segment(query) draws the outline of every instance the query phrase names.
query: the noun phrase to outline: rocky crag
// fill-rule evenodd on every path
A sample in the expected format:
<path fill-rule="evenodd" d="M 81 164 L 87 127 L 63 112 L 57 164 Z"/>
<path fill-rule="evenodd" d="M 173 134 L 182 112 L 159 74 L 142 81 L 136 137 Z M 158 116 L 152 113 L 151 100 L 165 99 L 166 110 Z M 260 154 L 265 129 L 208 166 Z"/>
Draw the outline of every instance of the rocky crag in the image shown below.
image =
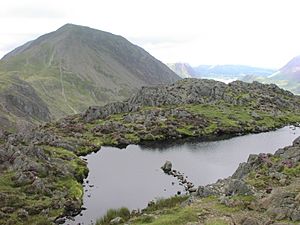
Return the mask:
<path fill-rule="evenodd" d="M 26 130 L 18 134 L 1 133 L 0 141 L 0 190 L 0 224 L 23 224 L 24 220 L 28 224 L 50 224 L 54 222 L 62 222 L 61 216 L 71 216 L 81 211 L 83 189 L 82 182 L 88 171 L 85 161 L 78 156 L 97 151 L 104 145 L 122 146 L 132 143 L 140 143 L 187 138 L 203 138 L 218 137 L 224 135 L 240 135 L 245 133 L 266 131 L 289 124 L 294 124 L 300 122 L 300 110 L 299 97 L 274 85 L 263 85 L 256 82 L 249 84 L 241 82 L 235 82 L 228 85 L 223 83 L 209 80 L 185 79 L 168 86 L 151 87 L 141 89 L 138 93 L 125 102 L 112 103 L 101 107 L 91 107 L 83 113 L 67 117 L 56 122 Z"/>

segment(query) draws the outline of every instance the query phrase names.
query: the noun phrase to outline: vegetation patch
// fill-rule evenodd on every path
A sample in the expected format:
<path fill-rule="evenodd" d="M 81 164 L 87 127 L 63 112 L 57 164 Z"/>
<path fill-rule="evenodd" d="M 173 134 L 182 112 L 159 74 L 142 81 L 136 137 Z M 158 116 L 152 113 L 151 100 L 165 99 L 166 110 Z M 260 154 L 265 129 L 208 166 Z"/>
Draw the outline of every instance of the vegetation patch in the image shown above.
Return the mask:
<path fill-rule="evenodd" d="M 123 207 L 119 209 L 109 209 L 105 215 L 101 218 L 97 220 L 96 225 L 109 225 L 111 220 L 118 217 L 122 218 L 123 222 L 125 222 L 129 220 L 130 218 L 130 212 L 128 208 L 124 207 Z"/>

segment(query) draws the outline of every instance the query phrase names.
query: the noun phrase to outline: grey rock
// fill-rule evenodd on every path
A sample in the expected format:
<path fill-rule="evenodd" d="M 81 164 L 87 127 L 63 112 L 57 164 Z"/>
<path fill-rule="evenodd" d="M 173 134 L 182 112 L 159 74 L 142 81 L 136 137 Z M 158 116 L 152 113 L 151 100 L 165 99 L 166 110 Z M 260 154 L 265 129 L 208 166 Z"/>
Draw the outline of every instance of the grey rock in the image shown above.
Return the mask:
<path fill-rule="evenodd" d="M 251 116 L 256 120 L 260 120 L 263 118 L 254 111 L 251 113 Z"/>
<path fill-rule="evenodd" d="M 110 221 L 110 225 L 114 225 L 119 224 L 124 222 L 124 221 L 121 217 L 117 217 L 115 218 Z"/>
<path fill-rule="evenodd" d="M 199 186 L 197 191 L 197 195 L 200 197 L 204 197 L 213 196 L 219 195 L 220 193 L 216 191 L 216 190 L 211 187 L 207 186 Z"/>
<path fill-rule="evenodd" d="M 225 194 L 228 195 L 253 195 L 254 193 L 249 185 L 247 185 L 244 181 L 235 179 L 231 179 L 228 184 L 225 188 Z"/>
<path fill-rule="evenodd" d="M 172 169 L 172 163 L 170 161 L 166 161 L 162 167 L 161 168 L 165 173 L 169 173 Z"/>
<path fill-rule="evenodd" d="M 291 214 L 290 219 L 291 217 L 291 220 L 295 222 L 300 221 L 300 206 L 298 209 L 294 209 L 294 210 Z"/>
<path fill-rule="evenodd" d="M 197 188 L 196 187 L 192 187 L 187 190 L 190 192 L 190 193 L 198 191 L 197 190 Z"/>
<path fill-rule="evenodd" d="M 242 225 L 260 225 L 260 223 L 258 219 L 254 218 L 247 217 L 249 218 L 245 218 L 242 223 Z"/>
<path fill-rule="evenodd" d="M 21 209 L 17 211 L 17 214 L 19 218 L 23 219 L 27 219 L 29 214 L 28 213 L 25 209 Z"/>
<path fill-rule="evenodd" d="M 293 141 L 293 146 L 300 146 L 300 136 Z"/>

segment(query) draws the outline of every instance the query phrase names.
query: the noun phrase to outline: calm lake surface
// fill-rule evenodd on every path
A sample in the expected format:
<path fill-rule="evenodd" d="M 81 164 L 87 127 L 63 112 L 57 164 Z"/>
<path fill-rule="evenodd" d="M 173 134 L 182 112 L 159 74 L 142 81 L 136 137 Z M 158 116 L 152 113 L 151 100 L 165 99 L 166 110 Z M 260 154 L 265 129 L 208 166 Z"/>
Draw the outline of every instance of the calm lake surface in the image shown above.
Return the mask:
<path fill-rule="evenodd" d="M 277 149 L 291 144 L 294 139 L 300 135 L 300 128 L 286 127 L 274 131 L 265 133 L 248 135 L 233 138 L 226 140 L 208 142 L 188 143 L 180 144 L 172 146 L 149 147 L 134 145 L 130 145 L 125 149 L 121 149 L 110 147 L 102 147 L 100 151 L 89 155 L 85 157 L 88 161 L 88 166 L 90 170 L 89 176 L 85 181 L 84 205 L 87 209 L 75 218 L 75 221 L 67 221 L 66 224 L 92 224 L 110 208 L 119 208 L 124 206 L 130 209 L 146 208 L 148 202 L 157 198 L 173 196 L 179 191 L 183 191 L 183 187 L 178 184 L 178 180 L 171 176 L 165 175 L 160 168 L 166 160 L 171 160 L 173 167 L 188 176 L 188 181 L 194 182 L 195 186 L 208 184 L 229 176 L 235 171 L 240 163 L 247 160 L 249 154 L 262 153 L 274 153 Z"/>

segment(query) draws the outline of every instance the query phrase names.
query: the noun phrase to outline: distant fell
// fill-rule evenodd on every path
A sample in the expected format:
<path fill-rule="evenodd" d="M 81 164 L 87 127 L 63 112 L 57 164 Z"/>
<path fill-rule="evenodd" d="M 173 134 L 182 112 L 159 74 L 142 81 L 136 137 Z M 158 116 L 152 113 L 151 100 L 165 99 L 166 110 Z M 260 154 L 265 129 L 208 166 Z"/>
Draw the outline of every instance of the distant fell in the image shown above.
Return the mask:
<path fill-rule="evenodd" d="M 273 79 L 277 79 L 293 81 L 300 82 L 300 55 L 296 57 L 295 57 L 291 60 L 284 66 L 273 76 L 272 77 Z"/>
<path fill-rule="evenodd" d="M 276 84 L 282 88 L 291 91 L 296 94 L 300 94 L 300 56 L 297 56 L 292 59 L 285 65 L 282 68 L 275 72 L 271 75 L 267 77 L 254 75 L 250 76 L 245 76 L 242 80 L 247 82 L 258 81 L 264 83 L 272 83 Z"/>
<path fill-rule="evenodd" d="M 53 32 L 46 34 L 17 48 L 3 57 L 0 62 L 0 79 L 10 84 L 17 82 L 12 80 L 12 76 L 17 77 L 18 81 L 25 82 L 33 89 L 36 94 L 48 109 L 52 117 L 57 118 L 70 114 L 77 113 L 91 105 L 103 105 L 110 102 L 123 100 L 127 98 L 142 86 L 147 86 L 172 83 L 180 78 L 164 64 L 156 59 L 143 49 L 131 43 L 123 37 L 106 32 L 87 27 L 71 24 L 67 24 Z M 19 93 L 13 92 L 18 97 L 20 97 Z"/>
<path fill-rule="evenodd" d="M 170 69 L 172 70 L 178 75 L 183 78 L 191 78 L 196 76 L 196 74 L 193 68 L 187 63 L 181 63 L 177 62 L 179 63 L 169 63 L 167 64 Z"/>
<path fill-rule="evenodd" d="M 249 66 L 243 65 L 200 65 L 198 66 L 193 68 L 197 75 L 199 76 L 217 78 L 239 78 L 248 75 L 266 76 L 270 75 L 275 72 L 275 70 L 263 68 Z"/>

